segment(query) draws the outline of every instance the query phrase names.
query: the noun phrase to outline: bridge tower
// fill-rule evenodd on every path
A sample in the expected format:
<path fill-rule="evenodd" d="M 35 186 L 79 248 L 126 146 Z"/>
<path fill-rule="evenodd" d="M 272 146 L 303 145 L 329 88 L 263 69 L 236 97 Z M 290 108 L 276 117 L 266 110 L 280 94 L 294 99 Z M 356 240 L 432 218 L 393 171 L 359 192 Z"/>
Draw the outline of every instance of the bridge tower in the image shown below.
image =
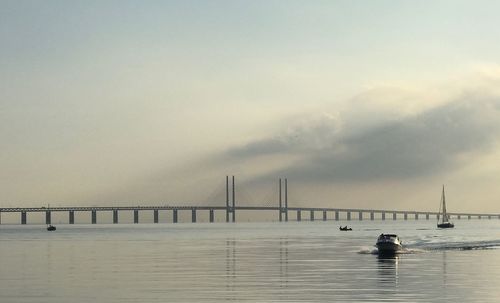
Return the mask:
<path fill-rule="evenodd" d="M 284 202 L 283 204 L 282 193 L 282 180 L 280 177 L 279 182 L 279 206 L 278 204 L 279 212 L 279 221 L 282 222 L 283 220 L 283 216 L 286 223 L 288 220 L 288 203 L 287 182 L 287 178 L 284 179 Z"/>
<path fill-rule="evenodd" d="M 230 215 L 229 198 L 229 176 L 226 176 L 226 222 L 229 222 Z"/>
<path fill-rule="evenodd" d="M 285 178 L 285 211 L 284 209 L 285 213 L 285 222 L 288 222 L 288 197 L 287 182 L 287 178 Z"/>
<path fill-rule="evenodd" d="M 232 179 L 232 222 L 234 223 L 236 218 L 235 215 L 235 178 L 233 174 Z"/>
<path fill-rule="evenodd" d="M 232 214 L 232 222 L 235 222 L 235 178 L 236 177 L 232 176 L 232 201 L 230 204 L 229 193 L 229 176 L 226 176 L 226 222 L 230 222 L 230 214 Z"/>
<path fill-rule="evenodd" d="M 279 182 L 279 208 L 279 221 L 282 222 L 283 209 L 282 204 L 282 180 L 280 177 Z"/>

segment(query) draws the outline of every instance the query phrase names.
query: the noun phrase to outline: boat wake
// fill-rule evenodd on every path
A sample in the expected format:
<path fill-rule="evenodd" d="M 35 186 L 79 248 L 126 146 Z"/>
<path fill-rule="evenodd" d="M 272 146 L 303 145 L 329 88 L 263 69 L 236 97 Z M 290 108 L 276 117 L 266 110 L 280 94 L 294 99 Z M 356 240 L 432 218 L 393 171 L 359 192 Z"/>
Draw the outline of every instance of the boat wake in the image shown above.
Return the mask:
<path fill-rule="evenodd" d="M 357 252 L 360 254 L 377 254 L 378 252 L 379 251 L 375 248 L 362 247 L 360 251 Z"/>
<path fill-rule="evenodd" d="M 419 243 L 411 244 L 404 246 L 401 251 L 396 252 L 397 255 L 413 254 L 437 251 L 456 250 L 456 251 L 479 250 L 500 249 L 500 240 L 493 240 L 491 241 L 484 241 L 462 242 L 457 242 Z M 374 255 L 378 255 L 379 253 L 377 248 L 363 247 L 357 252 L 360 254 Z"/>
<path fill-rule="evenodd" d="M 461 242 L 447 242 L 431 243 L 427 243 L 415 244 L 416 248 L 429 251 L 454 250 L 473 250 L 496 249 L 500 249 L 500 240 L 492 240 L 490 241 L 483 241 Z"/>
<path fill-rule="evenodd" d="M 404 249 L 397 251 L 393 253 L 397 255 L 411 254 L 420 253 L 425 252 L 425 251 L 421 249 L 411 248 L 402 248 Z M 377 248 L 361 248 L 360 251 L 358 251 L 359 254 L 378 255 L 379 255 L 379 252 Z"/>

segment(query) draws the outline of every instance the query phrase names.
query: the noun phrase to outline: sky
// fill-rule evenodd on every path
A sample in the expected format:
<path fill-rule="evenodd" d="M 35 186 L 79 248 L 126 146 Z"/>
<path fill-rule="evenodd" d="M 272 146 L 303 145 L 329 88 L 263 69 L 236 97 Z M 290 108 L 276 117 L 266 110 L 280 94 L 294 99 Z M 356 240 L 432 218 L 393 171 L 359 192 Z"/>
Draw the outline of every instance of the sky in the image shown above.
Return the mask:
<path fill-rule="evenodd" d="M 216 205 L 225 203 L 225 175 L 235 175 L 237 187 L 237 205 L 277 205 L 279 178 L 288 178 L 290 206 L 340 207 L 437 211 L 442 188 L 445 184 L 449 211 L 500 213 L 500 22 L 497 16 L 499 1 L 98 1 L 0 1 L 0 207 L 95 205 Z"/>

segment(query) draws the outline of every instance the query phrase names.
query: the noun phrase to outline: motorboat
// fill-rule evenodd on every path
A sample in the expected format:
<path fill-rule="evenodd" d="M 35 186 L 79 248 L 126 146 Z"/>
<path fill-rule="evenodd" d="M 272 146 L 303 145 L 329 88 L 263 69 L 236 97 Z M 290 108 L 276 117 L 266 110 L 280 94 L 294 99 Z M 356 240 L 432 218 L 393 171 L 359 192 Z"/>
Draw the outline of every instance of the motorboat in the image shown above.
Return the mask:
<path fill-rule="evenodd" d="M 55 231 L 56 229 L 56 227 L 52 225 L 48 225 L 47 228 L 48 231 Z"/>
<path fill-rule="evenodd" d="M 339 230 L 344 231 L 352 231 L 352 228 L 348 228 L 347 226 L 343 227 L 341 226 L 340 225 Z"/>
<path fill-rule="evenodd" d="M 393 254 L 397 252 L 402 250 L 402 242 L 396 234 L 381 234 L 378 238 L 376 244 L 377 249 L 379 254 Z"/>

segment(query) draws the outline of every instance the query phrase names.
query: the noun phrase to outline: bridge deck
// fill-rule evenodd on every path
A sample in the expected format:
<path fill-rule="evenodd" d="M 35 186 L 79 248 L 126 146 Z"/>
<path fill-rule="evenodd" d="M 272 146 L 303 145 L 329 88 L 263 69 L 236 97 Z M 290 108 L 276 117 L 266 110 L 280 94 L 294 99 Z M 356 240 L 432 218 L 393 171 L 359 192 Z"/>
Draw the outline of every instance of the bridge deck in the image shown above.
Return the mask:
<path fill-rule="evenodd" d="M 75 212 L 84 211 L 124 211 L 147 210 L 226 210 L 226 206 L 179 206 L 163 205 L 165 206 L 103 206 L 73 207 L 32 207 L 22 208 L 18 207 L 0 208 L 0 212 L 48 212 L 66 212 L 71 211 Z M 323 211 L 330 212 L 375 213 L 379 214 L 384 213 L 406 214 L 427 215 L 437 215 L 439 212 L 431 211 L 401 210 L 375 209 L 338 208 L 306 207 L 288 207 L 288 211 Z M 270 210 L 278 211 L 280 207 L 262 206 L 235 206 L 234 210 L 272 211 Z M 484 213 L 468 213 L 450 212 L 449 215 L 456 216 L 500 216 L 500 214 Z"/>

